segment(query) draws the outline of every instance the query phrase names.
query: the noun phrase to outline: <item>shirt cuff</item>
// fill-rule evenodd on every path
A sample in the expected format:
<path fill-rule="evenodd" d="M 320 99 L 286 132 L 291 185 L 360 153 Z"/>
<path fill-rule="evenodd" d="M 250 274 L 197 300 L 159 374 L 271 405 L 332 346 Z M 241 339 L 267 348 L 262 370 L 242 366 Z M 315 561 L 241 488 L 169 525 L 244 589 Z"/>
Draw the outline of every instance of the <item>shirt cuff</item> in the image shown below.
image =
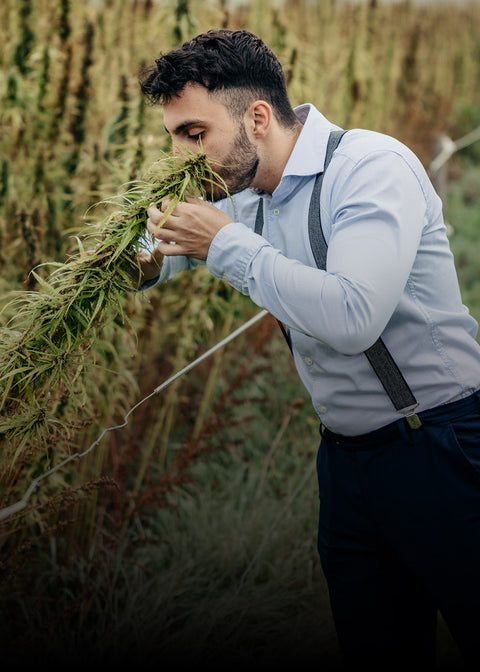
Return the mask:
<path fill-rule="evenodd" d="M 160 275 L 156 277 L 147 281 L 140 285 L 136 291 L 144 291 L 149 289 L 159 283 L 160 279 Z"/>
<path fill-rule="evenodd" d="M 262 247 L 270 246 L 267 240 L 257 234 L 240 222 L 233 222 L 221 228 L 212 241 L 209 250 L 206 262 L 209 270 L 215 278 L 224 280 L 233 287 L 244 294 L 248 294 L 246 273 L 252 259 Z"/>

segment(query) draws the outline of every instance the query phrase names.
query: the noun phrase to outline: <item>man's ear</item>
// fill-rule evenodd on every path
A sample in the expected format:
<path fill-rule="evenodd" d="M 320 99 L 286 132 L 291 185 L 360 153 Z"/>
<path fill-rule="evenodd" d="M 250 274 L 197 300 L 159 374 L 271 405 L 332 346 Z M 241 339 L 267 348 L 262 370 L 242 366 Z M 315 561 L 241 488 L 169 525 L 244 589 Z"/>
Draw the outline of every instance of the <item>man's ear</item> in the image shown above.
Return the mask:
<path fill-rule="evenodd" d="M 247 123 L 253 134 L 258 138 L 264 137 L 268 131 L 272 122 L 273 114 L 271 106 L 266 102 L 262 100 L 257 100 L 250 105 L 247 111 Z"/>

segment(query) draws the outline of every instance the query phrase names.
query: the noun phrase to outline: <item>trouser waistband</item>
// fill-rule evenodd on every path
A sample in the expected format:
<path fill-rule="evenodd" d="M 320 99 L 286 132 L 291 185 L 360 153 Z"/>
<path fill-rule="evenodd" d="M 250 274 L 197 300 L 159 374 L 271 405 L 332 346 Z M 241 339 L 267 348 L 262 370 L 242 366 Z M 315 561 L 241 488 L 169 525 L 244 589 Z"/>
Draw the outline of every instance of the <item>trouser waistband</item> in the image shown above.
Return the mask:
<path fill-rule="evenodd" d="M 343 447 L 355 449 L 368 448 L 387 441 L 395 436 L 416 430 L 411 430 L 405 418 L 400 419 L 376 430 L 361 435 L 347 436 L 335 433 L 321 425 L 321 435 L 326 438 Z M 434 424 L 451 421 L 466 414 L 480 410 L 480 389 L 467 397 L 417 413 L 423 425 Z"/>

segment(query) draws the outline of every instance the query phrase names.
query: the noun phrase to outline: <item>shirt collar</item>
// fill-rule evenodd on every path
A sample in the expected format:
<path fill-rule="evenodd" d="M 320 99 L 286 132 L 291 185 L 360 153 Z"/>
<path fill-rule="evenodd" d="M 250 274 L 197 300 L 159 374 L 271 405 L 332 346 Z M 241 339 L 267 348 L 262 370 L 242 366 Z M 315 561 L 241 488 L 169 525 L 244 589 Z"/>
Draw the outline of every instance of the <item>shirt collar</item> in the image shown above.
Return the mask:
<path fill-rule="evenodd" d="M 295 113 L 302 123 L 303 127 L 286 165 L 282 177 L 291 176 L 310 176 L 322 172 L 324 168 L 328 138 L 331 130 L 338 128 L 326 119 L 314 105 L 308 103 L 295 108 Z"/>

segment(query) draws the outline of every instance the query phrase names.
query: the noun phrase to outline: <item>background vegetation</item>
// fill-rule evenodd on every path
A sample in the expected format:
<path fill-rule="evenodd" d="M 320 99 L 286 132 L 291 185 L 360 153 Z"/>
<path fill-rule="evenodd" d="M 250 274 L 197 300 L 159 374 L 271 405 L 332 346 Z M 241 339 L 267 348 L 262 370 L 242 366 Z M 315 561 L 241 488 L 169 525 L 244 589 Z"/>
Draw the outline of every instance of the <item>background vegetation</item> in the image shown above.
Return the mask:
<path fill-rule="evenodd" d="M 98 662 L 235 661 L 246 663 L 307 659 L 332 669 L 337 663 L 336 645 L 315 546 L 317 507 L 314 461 L 318 438 L 317 423 L 274 322 L 268 317 L 135 412 L 124 430 L 108 434 L 92 453 L 46 479 L 21 513 L 0 522 L 0 637 L 3 661 Z M 342 127 L 362 126 L 393 134 L 411 146 L 428 166 L 435 136 L 442 132 L 456 139 L 480 125 L 480 89 L 479 6 L 449 4 L 421 6 L 408 2 L 382 4 L 381 0 L 352 4 L 330 0 L 252 0 L 241 3 L 224 0 L 100 0 L 78 3 L 67 0 L 2 0 L 0 16 L 0 327 L 9 324 L 9 301 L 16 292 L 40 290 L 32 269 L 41 263 L 65 260 L 75 246 L 74 236 L 99 210 L 92 205 L 119 192 L 126 182 L 137 177 L 168 147 L 159 110 L 145 106 L 138 89 L 137 73 L 159 53 L 210 27 L 246 28 L 262 36 L 279 55 L 286 70 L 293 103 L 311 102 Z M 257 312 L 256 307 L 201 270 L 142 295 L 125 295 L 124 310 L 130 322 L 113 321 L 98 336 L 87 387 L 71 386 L 70 393 L 83 396 L 83 414 L 68 418 L 68 431 L 37 442 L 12 465 L 8 447 L 0 435 L 0 508 L 21 499 L 33 479 L 72 453 L 85 451 L 105 428 L 121 422 L 126 412 L 159 384 Z M 456 155 L 450 164 L 451 183 L 446 208 L 464 296 L 473 313 L 480 318 L 480 275 L 475 265 L 479 248 L 478 143 Z M 439 647 L 445 666 L 457 658 L 445 633 Z"/>

